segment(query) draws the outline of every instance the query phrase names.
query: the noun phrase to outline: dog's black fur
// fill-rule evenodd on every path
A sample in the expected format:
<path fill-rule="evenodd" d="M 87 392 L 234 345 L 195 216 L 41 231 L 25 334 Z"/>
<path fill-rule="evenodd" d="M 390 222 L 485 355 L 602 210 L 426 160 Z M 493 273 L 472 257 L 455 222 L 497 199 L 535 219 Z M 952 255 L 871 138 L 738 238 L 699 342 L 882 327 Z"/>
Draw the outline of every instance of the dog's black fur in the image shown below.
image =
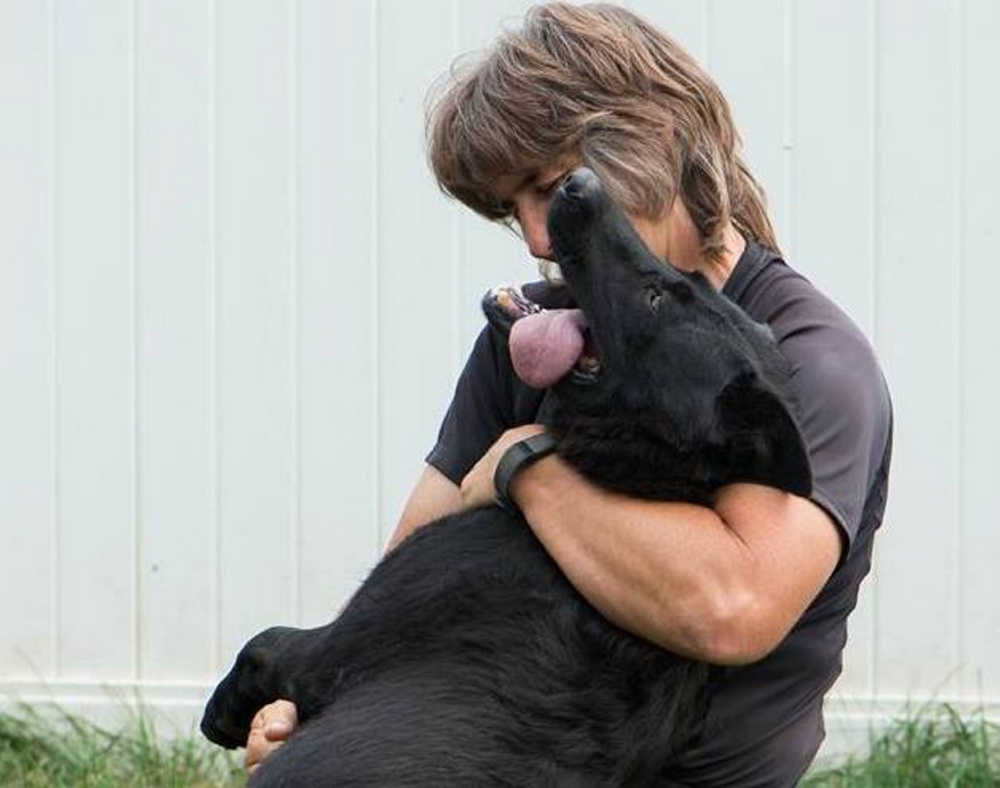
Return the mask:
<path fill-rule="evenodd" d="M 521 517 L 494 506 L 444 518 L 419 530 L 379 564 L 333 624 L 311 630 L 272 628 L 247 643 L 207 704 L 201 730 L 213 741 L 231 748 L 245 743 L 253 714 L 268 701 L 283 697 L 296 702 L 303 725 L 250 779 L 252 786 L 566 786 L 651 786 L 693 733 L 704 710 L 708 666 L 677 657 L 608 623 L 572 587 Z M 601 368 L 594 374 L 573 370 L 554 387 L 552 425 L 560 456 L 597 485 L 639 497 L 707 503 L 718 486 L 738 480 L 756 481 L 804 495 L 811 489 L 809 465 L 785 392 L 789 373 L 767 330 L 754 323 L 701 278 L 664 265 L 649 252 L 592 173 L 579 169 L 560 186 L 549 211 L 549 234 L 572 294 L 586 315 Z"/>

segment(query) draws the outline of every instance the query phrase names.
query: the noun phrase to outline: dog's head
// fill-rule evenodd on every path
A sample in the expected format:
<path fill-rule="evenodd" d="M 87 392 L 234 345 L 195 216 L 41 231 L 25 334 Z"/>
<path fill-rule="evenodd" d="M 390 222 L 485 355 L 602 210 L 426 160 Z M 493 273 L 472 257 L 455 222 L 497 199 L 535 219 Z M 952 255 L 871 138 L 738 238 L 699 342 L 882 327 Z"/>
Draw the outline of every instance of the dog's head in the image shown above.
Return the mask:
<path fill-rule="evenodd" d="M 811 490 L 810 467 L 788 393 L 788 368 L 768 329 L 755 323 L 699 275 L 685 273 L 658 259 L 644 244 L 621 209 L 610 198 L 592 171 L 578 168 L 557 189 L 549 209 L 548 230 L 554 253 L 579 311 L 553 316 L 525 303 L 499 310 L 486 299 L 487 315 L 502 312 L 509 324 L 513 362 L 553 389 L 552 426 L 560 438 L 559 453 L 594 480 L 611 488 L 651 497 L 705 500 L 715 488 L 732 481 L 756 481 L 806 496 Z"/>

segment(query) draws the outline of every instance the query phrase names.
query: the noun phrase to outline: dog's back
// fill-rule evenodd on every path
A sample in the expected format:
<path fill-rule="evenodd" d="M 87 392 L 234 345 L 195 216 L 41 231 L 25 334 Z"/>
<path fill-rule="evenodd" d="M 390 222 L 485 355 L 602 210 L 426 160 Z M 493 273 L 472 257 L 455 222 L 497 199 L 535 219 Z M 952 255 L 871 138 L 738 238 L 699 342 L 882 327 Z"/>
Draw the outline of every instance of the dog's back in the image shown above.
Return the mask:
<path fill-rule="evenodd" d="M 331 664 L 349 660 L 349 669 L 327 706 L 254 774 L 251 786 L 527 786 L 640 786 L 653 783 L 675 747 L 691 732 L 704 699 L 706 667 L 676 657 L 611 625 L 577 594 L 539 544 L 522 518 L 492 507 L 450 517 L 422 529 L 379 566 L 332 627 L 325 659 Z M 283 670 L 295 673 L 295 664 L 285 664 Z M 356 647 L 347 657 L 348 642 Z"/>

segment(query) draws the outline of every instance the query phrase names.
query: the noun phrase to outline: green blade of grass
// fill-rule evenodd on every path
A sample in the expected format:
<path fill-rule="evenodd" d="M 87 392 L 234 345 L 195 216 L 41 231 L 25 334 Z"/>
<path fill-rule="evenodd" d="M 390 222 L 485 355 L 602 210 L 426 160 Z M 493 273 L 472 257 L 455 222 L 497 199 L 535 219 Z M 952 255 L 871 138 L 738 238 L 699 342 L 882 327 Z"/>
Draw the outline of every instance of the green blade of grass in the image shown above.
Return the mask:
<path fill-rule="evenodd" d="M 64 713 L 44 716 L 28 707 L 21 707 L 16 714 L 0 713 L 0 788 L 168 788 L 233 788 L 243 783 L 245 775 L 231 755 L 195 738 L 166 741 L 158 737 L 149 718 L 140 714 L 121 731 L 108 731 L 81 718 Z"/>
<path fill-rule="evenodd" d="M 896 720 L 872 739 L 868 754 L 864 757 L 850 757 L 834 765 L 814 769 L 802 784 L 808 788 L 966 788 L 997 788 L 1000 784 L 1000 728 L 981 712 L 964 719 L 952 706 L 942 704 L 923 708 L 912 714 Z"/>
<path fill-rule="evenodd" d="M 246 778 L 235 757 L 196 738 L 166 741 L 159 737 L 148 715 L 139 714 L 120 731 L 109 731 L 83 719 L 64 713 L 43 715 L 25 706 L 15 714 L 0 713 L 0 788 L 235 788 Z M 833 765 L 814 769 L 803 782 L 804 788 L 997 788 L 1000 784 L 1000 727 L 988 720 L 984 713 L 962 718 L 950 705 L 928 706 L 897 720 L 872 739 L 867 755 L 851 757 Z"/>

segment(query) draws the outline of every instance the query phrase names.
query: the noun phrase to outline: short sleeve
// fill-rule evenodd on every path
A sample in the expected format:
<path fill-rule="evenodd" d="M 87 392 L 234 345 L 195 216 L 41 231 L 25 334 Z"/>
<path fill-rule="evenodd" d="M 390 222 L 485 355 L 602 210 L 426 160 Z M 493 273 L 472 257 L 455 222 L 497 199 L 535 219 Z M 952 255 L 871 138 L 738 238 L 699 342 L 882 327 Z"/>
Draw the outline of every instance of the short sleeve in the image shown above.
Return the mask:
<path fill-rule="evenodd" d="M 884 485 L 890 451 L 892 421 L 890 395 L 870 343 L 848 315 L 776 255 L 750 243 L 723 291 L 754 319 L 769 325 L 792 368 L 792 386 L 798 419 L 813 470 L 813 500 L 831 515 L 851 547 L 861 529 L 882 515 L 869 505 L 878 499 L 879 485 Z"/>
<path fill-rule="evenodd" d="M 533 421 L 544 394 L 521 383 L 513 372 L 506 340 L 487 325 L 479 335 L 456 385 L 454 395 L 441 425 L 436 444 L 425 459 L 457 485 L 505 429 Z"/>
<path fill-rule="evenodd" d="M 813 291 L 808 298 L 786 301 L 787 311 L 772 324 L 782 350 L 792 363 L 793 373 L 792 383 L 801 427 L 812 466 L 814 481 L 812 499 L 830 513 L 843 531 L 849 545 L 853 543 L 862 525 L 866 503 L 877 481 L 884 462 L 891 429 L 891 407 L 887 387 L 872 349 L 858 328 L 831 302 Z M 796 288 L 812 287 L 803 280 L 799 280 Z"/>
<path fill-rule="evenodd" d="M 890 412 L 887 390 L 878 367 L 863 354 L 841 352 L 824 354 L 812 364 L 802 369 L 796 382 L 802 394 L 799 398 L 803 430 L 814 473 L 813 499 L 833 515 L 843 529 L 849 543 L 853 543 L 861 526 L 866 503 L 882 465 L 889 436 Z"/>

